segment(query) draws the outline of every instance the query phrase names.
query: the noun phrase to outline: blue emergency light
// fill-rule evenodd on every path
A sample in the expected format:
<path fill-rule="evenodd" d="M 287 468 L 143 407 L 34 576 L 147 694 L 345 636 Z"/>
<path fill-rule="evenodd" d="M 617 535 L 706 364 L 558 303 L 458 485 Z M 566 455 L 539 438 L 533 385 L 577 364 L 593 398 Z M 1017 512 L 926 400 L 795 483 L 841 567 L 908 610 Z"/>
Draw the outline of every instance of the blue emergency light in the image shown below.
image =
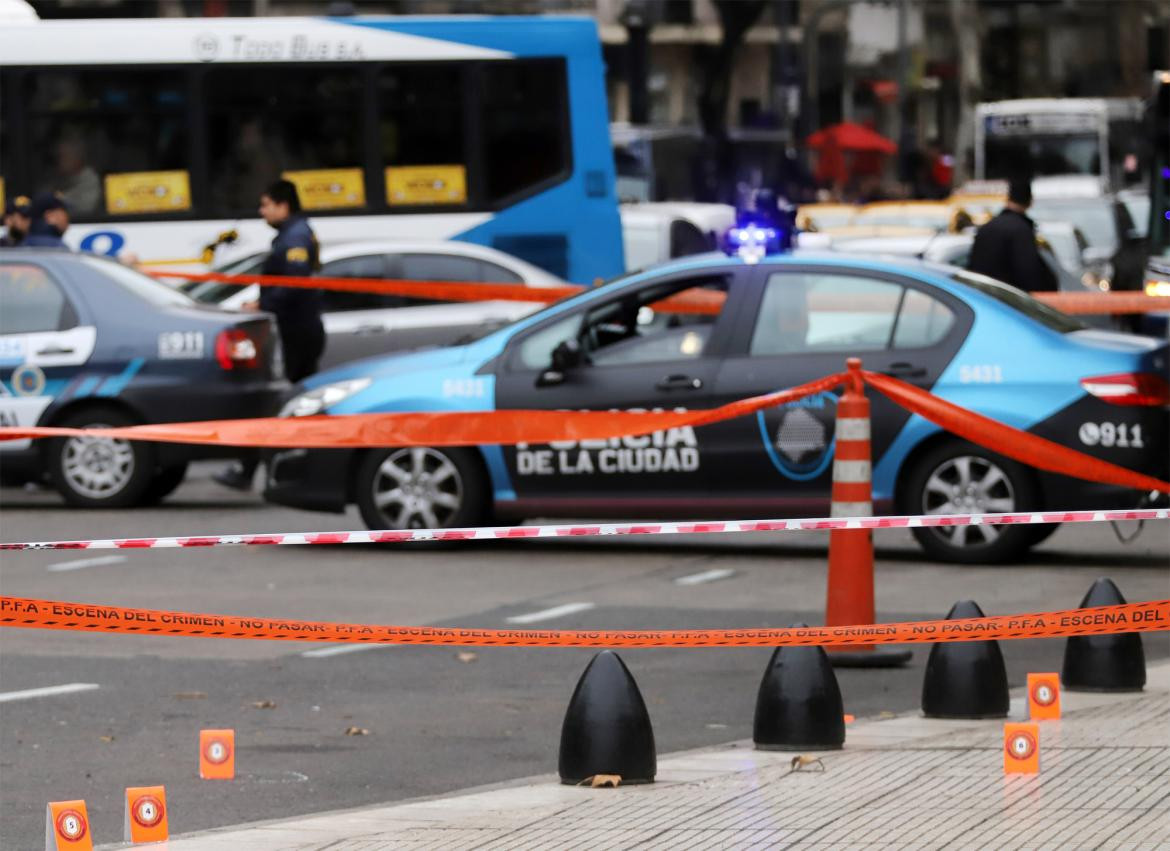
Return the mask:
<path fill-rule="evenodd" d="M 724 252 L 731 256 L 740 256 L 747 264 L 755 264 L 768 254 L 790 251 L 793 246 L 796 231 L 795 220 L 795 208 L 785 202 L 778 202 L 769 192 L 759 192 L 756 197 L 752 209 L 738 211 L 736 224 L 725 233 L 723 241 Z"/>

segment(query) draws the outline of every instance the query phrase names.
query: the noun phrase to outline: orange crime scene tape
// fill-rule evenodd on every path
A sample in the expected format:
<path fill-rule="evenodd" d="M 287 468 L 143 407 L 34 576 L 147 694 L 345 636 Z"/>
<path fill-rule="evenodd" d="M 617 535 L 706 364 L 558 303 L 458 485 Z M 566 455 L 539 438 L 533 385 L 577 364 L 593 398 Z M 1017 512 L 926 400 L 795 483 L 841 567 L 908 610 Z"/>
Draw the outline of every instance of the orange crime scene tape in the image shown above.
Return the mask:
<path fill-rule="evenodd" d="M 846 379 L 842 372 L 797 387 L 732 402 L 714 409 L 654 412 L 501 410 L 497 411 L 388 413 L 193 422 L 96 429 L 53 427 L 0 427 L 0 441 L 31 438 L 94 436 L 173 443 L 269 448 L 356 448 L 398 446 L 444 446 L 495 445 L 612 438 L 686 426 L 700 426 L 741 416 L 839 387 Z M 951 403 L 896 378 L 862 370 L 864 380 L 898 404 L 953 433 L 1026 464 L 1060 474 L 1142 490 L 1170 493 L 1170 483 L 1112 464 L 1001 423 Z"/>
<path fill-rule="evenodd" d="M 494 283 L 470 283 L 364 278 L 343 278 L 263 275 L 232 275 L 217 273 L 185 273 L 162 269 L 142 268 L 142 272 L 158 277 L 178 278 L 199 282 L 207 281 L 240 285 L 276 286 L 404 296 L 435 300 L 468 302 L 481 301 L 509 301 L 551 304 L 589 289 L 580 285 L 536 287 L 520 284 Z M 649 305 L 662 312 L 686 314 L 719 314 L 726 297 L 726 293 L 690 288 Z"/>
<path fill-rule="evenodd" d="M 579 285 L 532 287 L 522 284 L 396 280 L 391 279 L 256 275 L 232 275 L 212 272 L 195 273 L 143 266 L 140 271 L 158 277 L 177 278 L 200 282 L 207 281 L 243 285 L 277 286 L 381 294 L 454 301 L 502 300 L 551 304 L 588 289 Z M 1031 294 L 1037 299 L 1067 314 L 1092 315 L 1138 313 L 1170 310 L 1170 299 L 1138 292 L 1087 292 L 1083 293 L 1044 292 Z M 652 305 L 659 310 L 678 313 L 717 313 L 722 305 L 721 293 L 691 290 Z"/>
<path fill-rule="evenodd" d="M 0 627 L 206 638 L 351 643 L 457 646 L 574 647 L 664 647 L 851 646 L 1064 637 L 1088 635 L 1170 630 L 1170 598 L 1115 606 L 979 618 L 830 627 L 691 630 L 590 631 L 490 629 L 425 626 L 387 626 L 254 618 L 0 596 Z"/>
<path fill-rule="evenodd" d="M 0 427 L 0 440 L 99 435 L 105 437 L 164 442 L 276 448 L 319 448 L 408 446 L 459 446 L 488 444 L 545 443 L 564 440 L 604 439 L 716 422 L 756 412 L 764 408 L 804 398 L 840 386 L 845 374 L 839 373 L 796 387 L 732 402 L 713 409 L 682 411 L 546 411 L 534 410 L 456 411 L 364 414 L 294 418 L 265 418 L 151 425 L 91 430 L 54 427 Z"/>
<path fill-rule="evenodd" d="M 1082 479 L 1144 490 L 1170 492 L 1170 483 L 1113 464 L 1002 423 L 947 401 L 915 386 L 883 374 L 862 370 L 864 381 L 910 412 L 917 414 L 954 434 L 1033 467 Z"/>

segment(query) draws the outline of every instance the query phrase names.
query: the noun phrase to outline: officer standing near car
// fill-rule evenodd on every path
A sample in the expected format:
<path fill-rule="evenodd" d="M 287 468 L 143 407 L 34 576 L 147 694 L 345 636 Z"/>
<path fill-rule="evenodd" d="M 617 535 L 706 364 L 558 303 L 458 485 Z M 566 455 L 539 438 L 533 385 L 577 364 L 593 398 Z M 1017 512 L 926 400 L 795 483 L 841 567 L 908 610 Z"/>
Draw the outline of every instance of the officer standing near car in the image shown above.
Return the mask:
<path fill-rule="evenodd" d="M 294 384 L 316 373 L 326 340 L 322 317 L 322 298 L 320 290 L 295 287 L 261 286 L 259 302 L 251 305 L 275 315 L 282 348 L 286 377 Z M 272 183 L 260 196 L 259 215 L 277 231 L 270 252 L 261 269 L 261 275 L 309 277 L 319 269 L 319 252 L 317 240 L 302 212 L 296 185 L 284 179 Z M 221 484 L 239 490 L 249 490 L 258 461 L 254 456 L 213 477 Z"/>
<path fill-rule="evenodd" d="M 4 217 L 5 235 L 0 238 L 0 247 L 16 247 L 21 246 L 26 238 L 31 225 L 32 207 L 31 200 L 26 196 L 18 195 L 8 200 L 5 206 Z"/>
<path fill-rule="evenodd" d="M 1008 199 L 1003 210 L 979 229 L 975 237 L 968 264 L 971 271 L 1005 282 L 1027 292 L 1052 291 L 1057 290 L 1057 280 L 1054 273 L 1042 258 L 1036 240 L 1036 224 L 1026 213 L 1032 202 L 1031 182 L 1027 179 L 1013 179 L 1009 186 Z"/>
<path fill-rule="evenodd" d="M 66 248 L 63 237 L 70 224 L 69 208 L 59 192 L 42 192 L 33 198 L 31 206 L 31 222 L 27 236 L 21 245 L 25 247 L 43 247 Z"/>

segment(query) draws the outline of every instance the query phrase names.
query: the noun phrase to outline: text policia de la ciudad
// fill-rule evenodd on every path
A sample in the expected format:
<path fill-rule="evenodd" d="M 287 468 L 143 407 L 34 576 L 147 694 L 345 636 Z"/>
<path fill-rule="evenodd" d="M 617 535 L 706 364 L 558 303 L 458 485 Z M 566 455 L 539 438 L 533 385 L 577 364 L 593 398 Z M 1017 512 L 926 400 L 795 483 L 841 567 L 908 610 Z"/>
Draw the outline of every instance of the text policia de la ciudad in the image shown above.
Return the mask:
<path fill-rule="evenodd" d="M 456 645 L 596 646 L 705 646 L 860 645 L 882 643 L 924 643 L 971 640 L 1052 637 L 1170 629 L 1170 599 L 1088 609 L 972 619 L 832 627 L 641 631 L 503 630 L 413 626 L 386 626 L 294 621 L 138 609 L 0 596 L 0 627 L 32 628 L 214 638 Z"/>

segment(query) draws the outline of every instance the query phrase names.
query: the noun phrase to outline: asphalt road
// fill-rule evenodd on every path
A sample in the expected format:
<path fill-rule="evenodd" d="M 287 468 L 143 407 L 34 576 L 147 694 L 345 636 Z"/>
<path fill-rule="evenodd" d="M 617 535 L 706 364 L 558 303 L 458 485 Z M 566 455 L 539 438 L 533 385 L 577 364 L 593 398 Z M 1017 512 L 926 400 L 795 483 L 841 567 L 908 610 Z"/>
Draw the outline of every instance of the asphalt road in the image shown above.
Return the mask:
<path fill-rule="evenodd" d="M 0 847 L 27 848 L 42 843 L 46 801 L 85 798 L 97 843 L 120 840 L 124 787 L 165 784 L 171 833 L 451 791 L 556 770 L 557 743 L 565 705 L 592 651 L 564 649 L 455 649 L 386 647 L 305 656 L 313 645 L 4 630 L 0 632 L 0 694 L 73 683 L 98 684 L 95 690 L 0 703 Z M 770 534 L 657 539 L 518 541 L 436 546 L 257 547 L 189 550 L 5 553 L 0 561 L 0 589 L 5 594 L 202 612 L 375 623 L 505 626 L 509 617 L 535 616 L 530 625 L 569 628 L 759 627 L 821 622 L 827 534 Z M 1132 602 L 1170 594 L 1170 527 L 1151 524 L 1133 544 L 1121 545 L 1107 524 L 1062 528 L 1023 564 L 992 568 L 943 566 L 925 559 L 904 530 L 878 533 L 877 597 L 880 620 L 941 617 L 955 600 L 973 597 L 989 615 L 1075 606 L 1095 577 L 1110 575 Z M 362 528 L 357 517 L 300 513 L 217 488 L 202 467 L 167 504 L 155 509 L 120 512 L 68 511 L 50 491 L 0 490 L 0 539 L 9 540 L 347 529 Z M 770 652 L 765 649 L 642 649 L 622 653 L 645 694 L 661 753 L 750 737 L 755 691 Z M 906 669 L 839 671 L 847 712 L 862 716 L 916 707 L 927 651 L 919 649 Z M 197 731 L 214 726 L 237 730 L 238 780 L 228 783 L 197 779 Z M 1012 686 L 1022 684 L 1026 671 L 1059 670 L 1062 641 L 1022 641 L 1003 644 Z M 1170 656 L 1170 635 L 1146 636 L 1148 657 Z M 539 614 L 572 605 L 566 614 Z"/>

